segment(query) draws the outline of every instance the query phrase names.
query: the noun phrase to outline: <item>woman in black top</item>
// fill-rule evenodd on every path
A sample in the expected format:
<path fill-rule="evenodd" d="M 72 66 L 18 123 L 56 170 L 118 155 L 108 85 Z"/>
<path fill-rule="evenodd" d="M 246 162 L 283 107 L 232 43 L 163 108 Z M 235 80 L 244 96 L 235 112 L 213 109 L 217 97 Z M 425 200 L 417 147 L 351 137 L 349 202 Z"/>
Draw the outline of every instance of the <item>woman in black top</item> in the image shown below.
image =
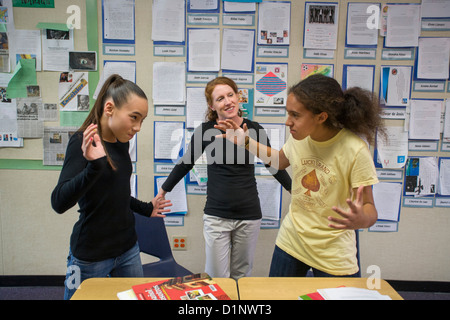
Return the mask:
<path fill-rule="evenodd" d="M 204 232 L 206 251 L 206 261 L 205 272 L 214 277 L 231 277 L 235 279 L 250 275 L 256 242 L 259 232 L 262 215 L 258 195 L 254 171 L 254 156 L 243 148 L 238 147 L 225 139 L 215 139 L 215 136 L 224 133 L 214 128 L 218 120 L 231 119 L 243 126 L 245 123 L 254 139 L 270 146 L 267 136 L 263 128 L 256 122 L 242 118 L 242 112 L 239 108 L 238 88 L 234 81 L 225 77 L 219 77 L 208 83 L 205 90 L 205 94 L 208 106 L 208 121 L 196 128 L 186 153 L 175 167 L 159 191 L 158 196 L 164 197 L 193 167 L 197 159 L 205 152 L 207 157 L 208 164 L 207 169 L 208 179 L 206 204 L 204 210 Z M 291 188 L 291 180 L 286 171 L 271 172 L 274 176 L 283 186 L 289 192 Z"/>
<path fill-rule="evenodd" d="M 129 141 L 139 131 L 148 111 L 148 103 L 145 93 L 135 84 L 117 75 L 113 75 L 107 79 L 100 92 L 97 101 L 80 129 L 70 138 L 65 157 L 65 161 L 57 185 L 51 195 L 52 208 L 58 213 L 63 213 L 78 203 L 80 216 L 74 227 L 70 240 L 70 248 L 66 278 L 65 299 L 70 299 L 80 283 L 87 278 L 112 276 L 129 277 L 142 277 L 142 269 L 136 235 L 134 217 L 132 211 L 145 216 L 161 216 L 166 207 L 170 205 L 169 201 L 156 198 L 149 203 L 143 202 L 131 197 L 130 179 L 132 171 L 132 166 L 129 154 Z"/>

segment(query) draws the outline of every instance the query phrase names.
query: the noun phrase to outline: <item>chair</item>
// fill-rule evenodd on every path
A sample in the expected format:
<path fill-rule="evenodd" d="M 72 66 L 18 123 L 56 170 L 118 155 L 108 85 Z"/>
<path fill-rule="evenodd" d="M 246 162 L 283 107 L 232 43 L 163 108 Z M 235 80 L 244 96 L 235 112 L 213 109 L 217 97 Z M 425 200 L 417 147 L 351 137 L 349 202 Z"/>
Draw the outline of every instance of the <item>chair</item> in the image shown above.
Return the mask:
<path fill-rule="evenodd" d="M 180 277 L 192 274 L 192 272 L 183 267 L 176 262 L 173 256 L 163 218 L 150 218 L 134 213 L 135 219 L 135 227 L 141 252 L 154 256 L 161 260 L 151 263 L 143 264 L 144 277 Z"/>

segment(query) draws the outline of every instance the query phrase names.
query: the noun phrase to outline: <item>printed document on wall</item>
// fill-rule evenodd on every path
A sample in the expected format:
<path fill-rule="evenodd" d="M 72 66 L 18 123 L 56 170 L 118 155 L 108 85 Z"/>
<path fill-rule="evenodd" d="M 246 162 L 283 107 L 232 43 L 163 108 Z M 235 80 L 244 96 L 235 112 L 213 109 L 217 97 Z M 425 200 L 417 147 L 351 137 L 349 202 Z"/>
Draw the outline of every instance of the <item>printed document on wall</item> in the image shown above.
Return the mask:
<path fill-rule="evenodd" d="M 420 12 L 421 6 L 418 4 L 406 4 L 392 5 L 390 4 L 388 8 L 386 37 L 385 42 L 386 47 L 418 47 L 418 40 L 421 30 L 421 17 Z"/>
<path fill-rule="evenodd" d="M 413 196 L 418 197 L 422 196 L 435 195 L 438 181 L 439 172 L 437 158 L 435 157 L 409 157 L 405 169 L 405 181 L 404 185 L 405 187 L 404 196 Z"/>
<path fill-rule="evenodd" d="M 439 180 L 438 193 L 441 195 L 450 196 L 450 158 L 440 158 L 439 161 Z"/>
<path fill-rule="evenodd" d="M 443 129 L 443 141 L 446 142 L 450 142 L 450 99 L 446 99 L 445 104 L 446 104 L 444 120 Z"/>
<path fill-rule="evenodd" d="M 426 140 L 440 140 L 441 117 L 443 101 L 441 100 L 432 100 L 412 99 L 411 101 L 410 122 L 409 139 Z"/>
<path fill-rule="evenodd" d="M 180 214 L 184 215 L 187 214 L 187 208 L 186 185 L 186 181 L 184 177 L 173 189 L 172 191 L 167 193 L 165 197 L 166 200 L 170 200 L 173 205 L 167 209 L 171 210 L 169 214 Z M 166 181 L 167 177 L 155 177 L 155 187 L 156 193 L 161 188 L 165 181 Z"/>
<path fill-rule="evenodd" d="M 426 38 L 422 37 L 419 40 L 417 70 L 417 78 L 422 79 L 449 79 L 450 52 L 450 38 Z"/>
<path fill-rule="evenodd" d="M 379 9 L 380 4 L 370 3 L 348 3 L 347 21 L 346 40 L 346 45 L 361 46 L 372 46 L 376 47 L 378 40 L 378 28 L 369 28 L 368 24 L 371 18 L 372 12 L 371 8 L 375 7 Z"/>
<path fill-rule="evenodd" d="M 378 219 L 381 220 L 398 221 L 399 219 L 400 208 L 402 189 L 402 183 L 381 182 L 373 185 L 373 193 L 375 205 L 377 209 L 378 215 Z"/>
<path fill-rule="evenodd" d="M 262 2 L 259 4 L 258 19 L 258 44 L 263 45 L 289 45 L 290 43 L 291 5 L 290 2 L 276 1 L 271 2 Z"/>
<path fill-rule="evenodd" d="M 185 0 L 154 0 L 152 10 L 152 41 L 185 42 Z"/>
<path fill-rule="evenodd" d="M 185 85 L 186 79 L 186 67 L 184 62 L 155 62 L 153 65 L 153 103 L 156 105 L 181 105 L 185 104 L 186 98 L 185 99 L 186 93 Z"/>
<path fill-rule="evenodd" d="M 102 0 L 103 10 L 103 42 L 116 42 L 135 43 L 135 0 Z"/>
<path fill-rule="evenodd" d="M 43 71 L 69 71 L 69 51 L 74 51 L 74 44 L 73 31 L 72 29 L 67 31 L 60 30 L 42 29 L 42 43 Z"/>
<path fill-rule="evenodd" d="M 412 68 L 411 66 L 381 66 L 380 102 L 386 106 L 405 107 L 409 105 L 410 94 L 411 90 Z"/>
<path fill-rule="evenodd" d="M 254 30 L 225 29 L 223 31 L 222 60 L 222 70 L 249 72 L 253 71 L 254 46 L 255 32 Z"/>
<path fill-rule="evenodd" d="M 408 131 L 405 131 L 403 126 L 386 126 L 385 129 L 386 137 L 377 133 L 376 142 L 376 147 L 378 158 L 378 162 L 381 163 L 383 168 L 395 169 L 396 168 L 403 168 L 406 162 L 408 154 Z"/>
<path fill-rule="evenodd" d="M 220 69 L 220 49 L 221 45 L 220 40 L 220 29 L 216 28 L 210 28 L 206 29 L 188 29 L 188 71 L 197 71 L 218 72 Z"/>
<path fill-rule="evenodd" d="M 321 49 L 328 49 L 335 50 L 337 46 L 338 20 L 338 3 L 307 2 L 305 5 L 305 10 L 304 43 L 304 48 Z"/>
<path fill-rule="evenodd" d="M 10 57 L 12 66 L 16 66 L 20 59 L 36 59 L 36 71 L 42 71 L 41 38 L 40 30 L 16 30 L 9 33 Z"/>

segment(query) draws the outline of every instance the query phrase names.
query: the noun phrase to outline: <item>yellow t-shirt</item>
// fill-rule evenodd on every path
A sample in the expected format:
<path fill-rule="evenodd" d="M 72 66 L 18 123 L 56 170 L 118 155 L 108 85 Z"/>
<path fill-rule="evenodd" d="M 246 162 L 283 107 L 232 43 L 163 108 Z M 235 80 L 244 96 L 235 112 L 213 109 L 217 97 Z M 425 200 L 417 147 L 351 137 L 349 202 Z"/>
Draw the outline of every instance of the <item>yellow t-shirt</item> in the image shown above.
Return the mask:
<path fill-rule="evenodd" d="M 351 197 L 351 190 L 362 185 L 366 186 L 376 184 L 378 180 L 372 158 L 367 145 L 361 138 L 346 129 L 342 129 L 336 136 L 325 142 L 317 142 L 308 137 L 302 140 L 296 140 L 291 136 L 283 147 L 284 152 L 289 161 L 292 168 L 292 181 L 291 202 L 289 211 L 283 222 L 277 237 L 276 244 L 287 253 L 308 265 L 324 272 L 335 275 L 349 275 L 358 272 L 355 234 L 354 230 L 338 230 L 329 227 L 329 216 L 342 217 L 332 210 L 332 206 L 348 209 L 346 199 Z"/>

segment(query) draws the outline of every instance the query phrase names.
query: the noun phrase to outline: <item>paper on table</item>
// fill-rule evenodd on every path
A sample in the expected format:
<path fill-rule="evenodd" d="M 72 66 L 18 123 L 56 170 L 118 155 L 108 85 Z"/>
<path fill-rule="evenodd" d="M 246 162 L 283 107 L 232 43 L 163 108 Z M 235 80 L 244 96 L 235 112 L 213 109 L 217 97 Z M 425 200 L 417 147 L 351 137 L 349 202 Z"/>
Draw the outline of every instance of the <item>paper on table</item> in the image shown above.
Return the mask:
<path fill-rule="evenodd" d="M 340 287 L 338 288 L 333 288 L 319 289 L 317 290 L 322 296 L 325 300 L 392 300 L 389 296 L 385 295 L 381 295 L 378 291 L 360 288 L 348 287 Z"/>

